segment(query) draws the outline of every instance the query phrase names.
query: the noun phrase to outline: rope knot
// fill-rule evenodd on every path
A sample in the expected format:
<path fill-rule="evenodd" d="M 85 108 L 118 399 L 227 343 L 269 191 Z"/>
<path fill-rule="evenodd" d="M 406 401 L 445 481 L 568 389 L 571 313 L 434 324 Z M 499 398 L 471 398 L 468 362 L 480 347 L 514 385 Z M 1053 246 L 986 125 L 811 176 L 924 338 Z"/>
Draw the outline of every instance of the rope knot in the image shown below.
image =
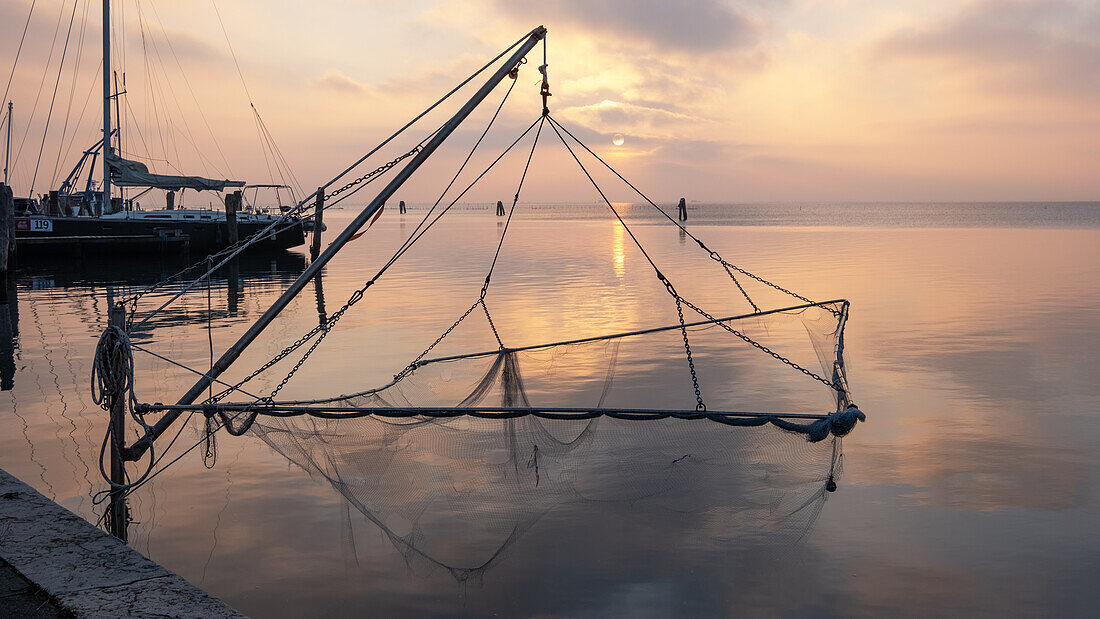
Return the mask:
<path fill-rule="evenodd" d="M 213 418 L 217 412 L 217 408 L 215 404 L 211 403 L 202 405 L 201 411 L 205 418 L 209 420 Z"/>
<path fill-rule="evenodd" d="M 133 358 L 128 335 L 124 330 L 116 326 L 109 326 L 102 332 L 95 349 L 91 379 L 92 401 L 105 410 L 110 410 L 113 406 L 133 385 Z"/>

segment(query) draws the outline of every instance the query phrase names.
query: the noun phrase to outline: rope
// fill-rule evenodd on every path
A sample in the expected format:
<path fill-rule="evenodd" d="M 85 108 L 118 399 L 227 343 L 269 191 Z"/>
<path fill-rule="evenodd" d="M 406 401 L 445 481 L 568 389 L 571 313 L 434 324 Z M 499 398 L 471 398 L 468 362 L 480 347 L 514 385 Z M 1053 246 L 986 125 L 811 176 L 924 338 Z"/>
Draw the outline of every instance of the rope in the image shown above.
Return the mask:
<path fill-rule="evenodd" d="M 509 212 L 491 264 L 485 280 L 482 292 L 483 298 L 489 285 L 490 279 L 500 254 L 503 243 L 509 229 L 511 220 L 516 209 L 523 185 L 531 163 L 545 121 L 545 117 L 540 117 L 535 137 L 515 193 L 512 206 Z"/>
<path fill-rule="evenodd" d="M 702 396 L 682 309 L 681 302 L 682 298 L 677 294 L 672 284 L 662 273 L 648 253 L 615 208 L 572 149 L 557 128 L 556 123 L 552 122 L 551 126 L 580 168 L 585 175 L 653 268 L 658 279 L 665 285 L 667 290 L 675 299 L 685 351 L 694 392 L 697 402 L 697 411 L 706 411 L 706 406 Z"/>
<path fill-rule="evenodd" d="M 148 432 L 149 426 L 144 420 L 144 412 L 140 412 L 134 392 L 134 367 L 130 341 L 127 333 L 118 327 L 112 325 L 105 329 L 98 340 L 93 359 L 90 385 L 92 401 L 106 411 L 111 411 L 125 397 L 127 401 L 124 405 L 130 412 L 130 416 Z M 113 481 L 104 468 L 104 455 L 109 444 L 114 452 L 114 456 L 122 461 L 122 455 L 116 449 L 124 442 L 124 438 L 115 439 L 113 423 L 108 425 L 100 450 L 99 467 L 101 475 L 110 485 L 110 490 L 93 498 L 93 504 L 99 504 L 112 493 L 122 492 L 131 487 L 131 483 L 119 484 Z M 138 481 L 146 479 L 152 470 L 155 456 L 151 450 L 149 466 Z"/>
<path fill-rule="evenodd" d="M 773 283 L 726 261 L 717 252 L 710 249 L 684 226 L 661 208 L 645 194 L 621 174 L 554 118 L 550 115 L 549 119 L 554 127 L 561 129 L 598 161 L 633 190 L 651 206 L 682 231 L 689 237 L 714 260 L 720 263 L 727 271 L 740 291 L 754 308 L 759 309 L 730 271 L 734 270 L 763 284 L 807 303 L 813 303 L 812 300 Z"/>

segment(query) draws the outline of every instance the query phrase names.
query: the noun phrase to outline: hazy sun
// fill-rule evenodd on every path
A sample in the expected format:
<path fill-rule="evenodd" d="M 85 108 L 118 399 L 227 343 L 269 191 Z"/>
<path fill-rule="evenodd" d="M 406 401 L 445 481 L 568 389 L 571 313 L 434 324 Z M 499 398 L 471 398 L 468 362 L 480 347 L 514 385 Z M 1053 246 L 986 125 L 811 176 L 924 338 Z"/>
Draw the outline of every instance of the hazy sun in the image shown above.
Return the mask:
<path fill-rule="evenodd" d="M 612 139 L 612 143 L 616 146 L 622 146 L 625 142 L 625 137 L 620 133 L 616 133 Z"/>

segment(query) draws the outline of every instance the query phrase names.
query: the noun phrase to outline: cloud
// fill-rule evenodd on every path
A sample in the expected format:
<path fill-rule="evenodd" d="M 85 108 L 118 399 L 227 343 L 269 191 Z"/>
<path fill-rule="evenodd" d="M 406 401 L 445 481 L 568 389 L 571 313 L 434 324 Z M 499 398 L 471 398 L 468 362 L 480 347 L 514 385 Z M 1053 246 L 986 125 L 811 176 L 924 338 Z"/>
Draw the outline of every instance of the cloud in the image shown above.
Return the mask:
<path fill-rule="evenodd" d="M 707 121 L 697 117 L 671 110 L 626 102 L 605 99 L 599 103 L 568 108 L 561 110 L 560 115 L 597 131 L 614 133 L 621 132 L 634 136 L 651 138 L 670 137 L 679 131 L 690 128 L 696 131 Z"/>
<path fill-rule="evenodd" d="M 319 87 L 342 93 L 351 94 L 360 94 L 367 93 L 370 89 L 368 85 L 358 82 L 336 69 L 331 68 L 326 70 L 322 76 L 315 81 Z"/>
<path fill-rule="evenodd" d="M 542 19 L 546 22 L 567 23 L 571 26 L 622 39 L 640 41 L 661 49 L 670 49 L 689 52 L 706 52 L 753 47 L 761 41 L 764 31 L 762 23 L 740 8 L 719 0 L 542 0 L 536 2 L 525 0 L 495 0 L 497 10 L 518 17 Z"/>
<path fill-rule="evenodd" d="M 1044 89 L 1054 94 L 1075 93 L 1094 100 L 1100 93 L 1100 44 L 1094 34 L 1100 29 L 1100 11 L 1094 3 L 1084 7 L 1069 1 L 1039 2 L 1016 0 L 986 0 L 968 6 L 947 18 L 921 26 L 902 29 L 879 41 L 873 48 L 876 56 L 887 59 L 940 59 L 960 72 L 978 72 L 988 83 L 1016 91 L 1022 87 Z"/>

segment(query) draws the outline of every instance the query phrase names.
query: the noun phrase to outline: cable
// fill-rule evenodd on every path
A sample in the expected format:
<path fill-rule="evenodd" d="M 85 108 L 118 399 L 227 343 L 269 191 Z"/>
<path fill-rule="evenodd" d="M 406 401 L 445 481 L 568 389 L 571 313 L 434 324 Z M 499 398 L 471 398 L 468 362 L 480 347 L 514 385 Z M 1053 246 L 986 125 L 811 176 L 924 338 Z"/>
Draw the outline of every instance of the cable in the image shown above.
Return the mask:
<path fill-rule="evenodd" d="M 32 0 L 21 36 L 13 62 L 12 68 L 5 89 L 3 97 L 0 103 L 7 103 L 11 84 L 21 55 L 21 51 L 36 3 L 36 0 Z"/>

